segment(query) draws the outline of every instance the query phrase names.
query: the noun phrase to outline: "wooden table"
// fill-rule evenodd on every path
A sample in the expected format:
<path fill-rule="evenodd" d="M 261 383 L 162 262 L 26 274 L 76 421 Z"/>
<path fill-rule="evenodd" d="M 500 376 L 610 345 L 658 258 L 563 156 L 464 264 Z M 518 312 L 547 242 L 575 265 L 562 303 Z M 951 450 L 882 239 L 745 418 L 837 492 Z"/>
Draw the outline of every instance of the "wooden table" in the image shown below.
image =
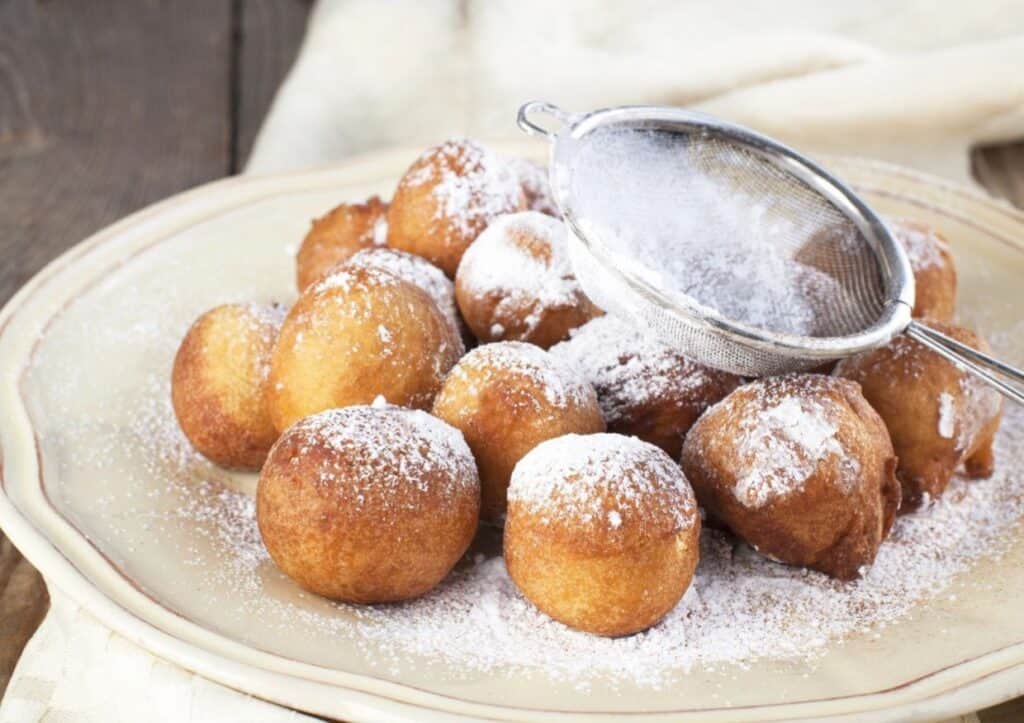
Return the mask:
<path fill-rule="evenodd" d="M 0 305 L 47 262 L 94 231 L 139 208 L 188 187 L 240 171 L 265 112 L 300 43 L 310 5 L 306 0 L 35 0 L 0 0 Z M 0 534 L 0 693 L 5 686 L 20 652 L 45 612 L 48 602 L 42 579 Z M 1024 142 L 975 150 L 971 158 L 976 178 L 994 193 L 1024 206 Z M 985 721 L 1017 720 L 1022 708 L 1001 706 L 982 716 Z"/>

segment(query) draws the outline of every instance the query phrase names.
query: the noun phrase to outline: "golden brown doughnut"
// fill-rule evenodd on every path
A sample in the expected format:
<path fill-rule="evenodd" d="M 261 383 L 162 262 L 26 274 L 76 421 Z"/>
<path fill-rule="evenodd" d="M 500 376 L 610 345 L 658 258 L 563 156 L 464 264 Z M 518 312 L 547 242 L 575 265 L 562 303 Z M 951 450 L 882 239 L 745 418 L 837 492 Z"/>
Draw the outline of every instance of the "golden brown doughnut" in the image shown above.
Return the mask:
<path fill-rule="evenodd" d="M 912 316 L 919 318 L 926 317 L 950 322 L 954 314 L 957 291 L 957 274 L 954 260 L 948 242 L 940 233 L 921 223 L 907 219 L 895 219 L 888 222 L 896 239 L 907 253 L 914 276 L 916 291 Z"/>
<path fill-rule="evenodd" d="M 449 374 L 434 402 L 433 413 L 462 432 L 475 457 L 481 478 L 482 499 L 481 516 L 485 521 L 500 522 L 506 510 L 506 490 L 514 467 L 523 456 L 542 441 L 565 434 L 603 432 L 604 427 L 594 390 L 574 371 L 538 347 L 520 342 L 503 342 L 478 347 L 462 358 Z"/>
<path fill-rule="evenodd" d="M 917 342 L 901 335 L 883 348 L 862 353 L 840 362 L 834 373 L 860 384 L 867 399 L 886 423 L 899 461 L 897 475 L 903 487 L 904 511 L 916 509 L 927 497 L 934 499 L 942 495 L 957 468 L 963 463 L 969 476 L 986 477 L 992 473 L 994 464 L 992 445 L 1001 420 L 1002 399 L 999 393 Z M 929 319 L 928 325 L 976 349 L 988 351 L 989 347 L 981 338 L 969 330 Z"/>
<path fill-rule="evenodd" d="M 372 402 L 378 395 L 395 404 L 428 409 L 448 370 L 456 363 L 462 345 L 446 318 L 423 289 L 377 268 L 347 268 L 342 266 L 301 294 L 284 323 L 272 356 L 268 407 L 275 426 L 281 432 L 298 419 L 325 409 Z"/>
<path fill-rule="evenodd" d="M 425 257 L 444 271 L 449 277 L 453 277 L 465 250 L 493 219 L 502 214 L 520 210 L 525 207 L 525 201 L 518 178 L 504 160 L 473 141 L 463 139 L 449 141 L 429 149 L 414 162 L 400 181 L 388 211 L 388 246 Z"/>
<path fill-rule="evenodd" d="M 562 221 L 535 211 L 528 211 L 499 217 L 479 236 L 466 253 L 456 275 L 456 298 L 464 319 L 480 342 L 508 340 L 525 341 L 547 348 L 567 337 L 570 331 L 602 313 L 585 295 L 576 280 L 569 261 L 565 227 Z"/>
<path fill-rule="evenodd" d="M 173 407 L 182 430 L 198 451 L 217 464 L 236 469 L 259 470 L 277 435 L 266 408 L 267 379 L 272 349 L 286 312 L 282 307 L 251 304 L 225 304 L 206 312 L 191 327 L 184 338 L 174 360 L 171 389 Z"/>
<path fill-rule="evenodd" d="M 808 567 L 845 581 L 857 577 L 861 568 L 873 562 L 879 546 L 889 532 L 900 503 L 900 486 L 895 477 L 896 458 L 883 422 L 853 382 L 815 374 L 802 374 L 762 379 L 740 387 L 708 411 L 694 424 L 683 445 L 682 466 L 703 508 L 764 555 L 781 562 Z"/>
<path fill-rule="evenodd" d="M 739 376 L 706 367 L 690 360 L 673 348 L 608 314 L 595 319 L 573 331 L 569 339 L 552 347 L 551 353 L 579 371 L 594 388 L 609 431 L 634 436 L 661 447 L 674 459 L 678 459 L 686 433 L 706 409 L 723 398 L 743 381 Z"/>
<path fill-rule="evenodd" d="M 509 575 L 527 599 L 552 618 L 577 629 L 608 636 L 627 635 L 652 626 L 676 605 L 689 586 L 698 561 L 700 521 L 692 491 L 678 465 L 659 448 L 636 439 L 615 434 L 565 435 L 540 444 L 515 467 L 508 493 L 508 510 L 504 538 L 504 553 Z"/>
<path fill-rule="evenodd" d="M 446 318 L 460 340 L 469 337 L 469 332 L 458 311 L 455 299 L 454 284 L 441 270 L 422 257 L 389 248 L 372 248 L 359 251 L 344 262 L 349 267 L 359 266 L 377 268 L 395 275 L 422 288 L 432 299 Z M 459 355 L 465 352 L 460 350 Z"/>
<path fill-rule="evenodd" d="M 265 546 L 278 567 L 302 587 L 332 599 L 364 604 L 398 601 L 422 595 L 440 582 L 465 552 L 478 526 L 479 484 L 472 456 L 458 431 L 424 412 L 380 405 L 328 410 L 301 420 L 286 431 L 272 449 L 260 477 L 257 493 L 256 517 Z"/>
<path fill-rule="evenodd" d="M 296 282 L 300 292 L 325 275 L 329 269 L 362 249 L 383 245 L 386 240 L 386 216 L 388 205 L 377 196 L 373 196 L 364 203 L 342 203 L 320 218 L 314 220 L 298 251 L 296 258 Z"/>

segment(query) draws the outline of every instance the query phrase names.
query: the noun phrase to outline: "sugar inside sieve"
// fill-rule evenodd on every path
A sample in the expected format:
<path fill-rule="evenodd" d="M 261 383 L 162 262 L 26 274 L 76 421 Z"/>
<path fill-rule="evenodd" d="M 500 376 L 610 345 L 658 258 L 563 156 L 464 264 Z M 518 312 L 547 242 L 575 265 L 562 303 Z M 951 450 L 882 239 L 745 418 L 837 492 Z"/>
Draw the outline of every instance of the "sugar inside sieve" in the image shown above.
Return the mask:
<path fill-rule="evenodd" d="M 519 108 L 518 125 L 527 133 L 549 139 L 551 188 L 569 229 L 570 255 L 579 283 L 597 305 L 629 323 L 643 326 L 696 361 L 741 375 L 762 376 L 804 370 L 884 344 L 904 332 L 1024 404 L 1024 393 L 1006 380 L 1024 382 L 1023 372 L 966 346 L 912 318 L 914 280 L 906 254 L 880 217 L 846 185 L 794 150 L 750 130 L 704 114 L 671 108 L 632 105 L 573 115 L 547 103 L 530 102 Z M 548 128 L 536 122 L 544 114 Z"/>

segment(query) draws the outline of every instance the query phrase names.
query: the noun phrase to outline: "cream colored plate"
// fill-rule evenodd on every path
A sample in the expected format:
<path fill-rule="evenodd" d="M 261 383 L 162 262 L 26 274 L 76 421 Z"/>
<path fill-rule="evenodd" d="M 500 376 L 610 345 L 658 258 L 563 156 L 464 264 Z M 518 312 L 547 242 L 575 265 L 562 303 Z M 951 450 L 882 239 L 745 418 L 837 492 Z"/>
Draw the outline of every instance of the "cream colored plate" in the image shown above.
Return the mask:
<path fill-rule="evenodd" d="M 165 380 L 176 343 L 194 316 L 218 302 L 240 299 L 292 299 L 292 251 L 312 218 L 340 200 L 389 193 L 414 152 L 398 151 L 374 155 L 331 169 L 267 178 L 236 178 L 213 183 L 142 211 L 87 240 L 47 267 L 0 314 L 0 441 L 3 487 L 0 521 L 8 535 L 49 580 L 118 632 L 162 656 L 229 686 L 306 711 L 348 720 L 485 718 L 563 720 L 587 713 L 612 719 L 767 720 L 836 716 L 859 720 L 909 720 L 972 710 L 1024 693 L 1024 545 L 1018 541 L 1001 561 L 982 562 L 953 585 L 953 596 L 927 601 L 879 639 L 853 637 L 807 668 L 792 662 L 693 672 L 665 690 L 610 690 L 599 682 L 587 693 L 555 680 L 447 670 L 439 661 L 385 658 L 304 625 L 295 608 L 342 616 L 344 610 L 299 592 L 271 566 L 259 569 L 257 590 L 219 583 L 231 564 L 210 521 L 175 516 L 204 477 L 232 487 L 251 487 L 253 480 L 198 465 L 170 485 L 159 477 L 180 463 L 159 451 L 166 400 Z M 944 230 L 953 242 L 962 274 L 962 317 L 985 330 L 1001 354 L 1020 363 L 1024 355 L 1019 319 L 1024 315 L 1024 216 L 971 192 L 895 168 L 837 159 L 830 164 L 885 213 L 915 216 Z M 278 613 L 251 614 L 253 598 L 281 600 Z"/>

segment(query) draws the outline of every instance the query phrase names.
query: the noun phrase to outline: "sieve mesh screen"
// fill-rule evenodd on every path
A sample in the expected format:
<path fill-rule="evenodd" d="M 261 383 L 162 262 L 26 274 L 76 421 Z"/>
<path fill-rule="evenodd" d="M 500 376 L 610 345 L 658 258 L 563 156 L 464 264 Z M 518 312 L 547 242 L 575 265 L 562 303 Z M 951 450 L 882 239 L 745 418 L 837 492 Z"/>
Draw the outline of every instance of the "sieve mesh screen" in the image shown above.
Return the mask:
<path fill-rule="evenodd" d="M 588 246 L 598 249 L 615 267 L 643 281 L 663 296 L 707 316 L 721 318 L 771 333 L 782 333 L 821 338 L 855 334 L 877 322 L 888 300 L 878 253 L 846 213 L 815 188 L 757 149 L 726 135 L 703 129 L 692 132 L 649 125 L 601 126 L 579 137 L 560 138 L 566 172 L 560 180 L 573 217 Z M 631 308 L 622 311 L 650 323 L 651 310 Z M 628 293 L 614 305 L 634 308 L 640 301 Z M 607 283 L 598 272 L 584 287 Z M 611 290 L 594 290 L 603 298 Z"/>

